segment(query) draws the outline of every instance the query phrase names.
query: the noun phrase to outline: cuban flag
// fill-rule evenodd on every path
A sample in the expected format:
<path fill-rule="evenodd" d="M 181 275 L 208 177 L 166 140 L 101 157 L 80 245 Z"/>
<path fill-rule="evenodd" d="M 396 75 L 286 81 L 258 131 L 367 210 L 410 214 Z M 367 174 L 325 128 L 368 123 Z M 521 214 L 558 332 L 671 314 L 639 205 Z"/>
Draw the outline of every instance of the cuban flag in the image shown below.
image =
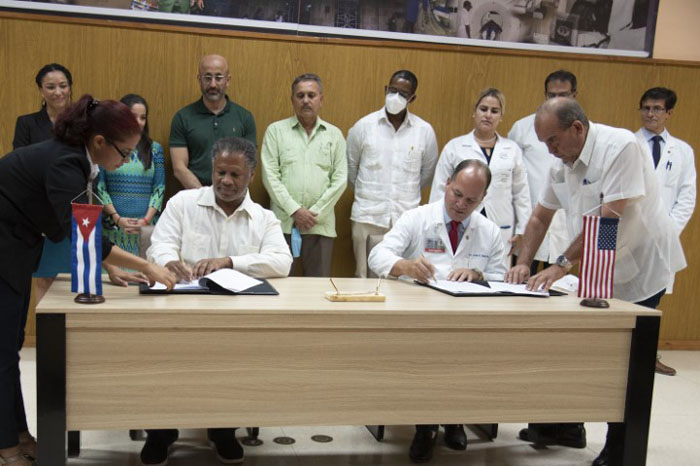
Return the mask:
<path fill-rule="evenodd" d="M 72 265 L 71 271 L 72 279 L 72 292 L 97 295 L 102 295 L 101 268 L 102 253 L 101 248 L 102 230 L 101 221 L 102 205 L 78 204 L 72 203 L 72 245 L 71 249 Z"/>
<path fill-rule="evenodd" d="M 613 297 L 614 269 L 616 254 L 616 242 L 619 220 L 615 218 L 605 218 L 597 216 L 583 216 L 583 250 L 581 264 L 578 296 L 584 298 L 592 298 L 607 299 Z"/>

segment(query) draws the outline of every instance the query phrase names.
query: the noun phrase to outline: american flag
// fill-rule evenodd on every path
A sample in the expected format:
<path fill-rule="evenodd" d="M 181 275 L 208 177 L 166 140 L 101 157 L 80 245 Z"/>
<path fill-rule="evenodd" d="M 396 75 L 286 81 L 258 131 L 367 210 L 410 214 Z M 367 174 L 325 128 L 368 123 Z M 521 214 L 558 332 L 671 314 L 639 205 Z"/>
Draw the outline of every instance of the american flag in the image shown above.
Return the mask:
<path fill-rule="evenodd" d="M 79 204 L 73 203 L 72 208 L 71 260 L 72 292 L 98 295 L 102 295 L 101 268 L 101 261 L 102 257 L 101 246 L 102 231 L 101 220 L 102 205 Z"/>
<path fill-rule="evenodd" d="M 616 252 L 616 242 L 619 219 L 615 218 L 605 218 L 597 216 L 583 216 L 583 252 L 581 266 L 578 296 L 584 298 L 599 298 L 604 299 L 613 297 L 613 281 Z"/>

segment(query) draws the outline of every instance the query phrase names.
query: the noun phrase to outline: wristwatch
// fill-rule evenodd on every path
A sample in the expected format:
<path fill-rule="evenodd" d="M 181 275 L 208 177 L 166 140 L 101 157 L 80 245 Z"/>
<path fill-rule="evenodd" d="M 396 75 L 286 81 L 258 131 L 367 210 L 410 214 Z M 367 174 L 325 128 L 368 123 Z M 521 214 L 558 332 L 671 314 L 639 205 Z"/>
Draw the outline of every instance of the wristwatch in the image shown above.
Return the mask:
<path fill-rule="evenodd" d="M 556 259 L 555 264 L 563 269 L 565 273 L 568 273 L 569 271 L 573 266 L 573 265 L 569 260 L 564 254 L 562 254 Z"/>

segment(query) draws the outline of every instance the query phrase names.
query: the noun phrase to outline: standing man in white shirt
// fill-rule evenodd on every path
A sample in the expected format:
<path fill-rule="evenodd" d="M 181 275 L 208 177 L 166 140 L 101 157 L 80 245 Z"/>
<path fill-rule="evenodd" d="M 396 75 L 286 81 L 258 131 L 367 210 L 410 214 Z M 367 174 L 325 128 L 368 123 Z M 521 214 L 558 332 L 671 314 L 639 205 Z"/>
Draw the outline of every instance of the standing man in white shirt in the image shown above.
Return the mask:
<path fill-rule="evenodd" d="M 531 203 L 533 210 L 537 204 L 551 166 L 556 159 L 548 150 L 545 144 L 538 140 L 535 130 L 535 113 L 516 121 L 508 134 L 508 138 L 516 142 L 523 152 L 523 160 L 527 175 Z M 531 266 L 531 275 L 536 274 L 540 266 L 554 263 L 557 257 L 563 253 L 571 242 L 566 227 L 566 212 L 560 208 L 555 214 L 551 224 L 540 247 L 537 251 Z M 563 70 L 559 70 L 549 74 L 545 81 L 545 100 L 557 97 L 564 97 L 577 98 L 577 78 L 573 73 Z"/>
<path fill-rule="evenodd" d="M 408 111 L 408 105 L 415 101 L 418 79 L 411 71 L 401 70 L 394 73 L 385 89 L 385 107 L 362 118 L 349 130 L 347 141 L 348 165 L 348 181 L 354 188 L 354 200 L 351 213 L 353 246 L 356 262 L 356 277 L 367 277 L 366 243 L 368 235 L 386 234 L 403 212 L 417 207 L 421 200 L 421 190 L 429 186 L 434 173 L 438 155 L 437 141 L 432 125 Z"/>
<path fill-rule="evenodd" d="M 404 213 L 385 237 L 371 252 L 368 261 L 370 269 L 380 276 L 408 277 L 425 282 L 434 279 L 460 281 L 489 280 L 502 281 L 505 271 L 505 248 L 498 226 L 492 221 L 475 211 L 482 202 L 491 181 L 491 175 L 488 165 L 476 159 L 468 159 L 459 163 L 447 181 L 444 197 L 432 203 L 417 207 Z M 415 464 L 430 461 L 437 436 L 438 425 L 416 425 L 416 432 L 409 451 L 410 458 Z M 457 450 L 466 450 L 467 440 L 463 425 L 445 425 L 445 442 L 448 447 Z"/>
<path fill-rule="evenodd" d="M 673 90 L 661 87 L 656 87 L 647 90 L 641 97 L 639 107 L 642 125 L 635 135 L 644 149 L 647 156 L 652 160 L 661 193 L 662 202 L 675 227 L 675 231 L 679 236 L 687 224 L 694 210 L 696 198 L 696 174 L 693 149 L 685 142 L 670 135 L 666 127 L 666 122 L 671 118 L 677 99 L 676 94 Z M 672 376 L 676 374 L 676 370 L 662 363 L 659 358 L 656 365 L 656 373 Z M 667 287 L 667 294 L 672 291 L 673 279 Z"/>
<path fill-rule="evenodd" d="M 582 234 L 583 214 L 598 213 L 603 217 L 619 218 L 613 288 L 615 297 L 651 308 L 656 308 L 673 274 L 686 265 L 679 239 L 661 200 L 652 162 L 643 152 L 634 135 L 626 130 L 589 122 L 584 112 L 575 100 L 567 98 L 554 98 L 546 101 L 536 113 L 535 126 L 538 137 L 559 160 L 551 167 L 545 187 L 526 228 L 522 252 L 516 265 L 507 272 L 506 280 L 514 284 L 528 280 L 528 289 L 549 289 L 553 282 L 564 276 L 581 257 L 583 248 Z M 530 278 L 530 264 L 557 209 L 566 208 L 569 231 L 574 240 L 566 251 L 555 263 Z M 605 447 L 594 461 L 592 466 L 607 466 L 620 463 L 624 424 L 611 423 L 609 429 Z"/>
<path fill-rule="evenodd" d="M 183 280 L 191 280 L 223 268 L 231 268 L 250 275 L 263 278 L 287 276 L 292 264 L 292 258 L 281 229 L 280 222 L 273 213 L 251 200 L 247 187 L 255 174 L 256 150 L 252 142 L 239 138 L 228 138 L 214 142 L 212 164 L 212 186 L 181 191 L 171 198 L 151 237 L 152 244 L 147 253 L 149 261 L 165 266 Z M 179 437 L 176 429 L 147 430 L 148 437 L 141 452 L 142 465 L 162 465 L 167 463 L 169 446 Z M 207 430 L 207 437 L 214 447 L 219 460 L 224 463 L 241 463 L 245 453 L 235 437 L 235 428 L 217 428 Z"/>

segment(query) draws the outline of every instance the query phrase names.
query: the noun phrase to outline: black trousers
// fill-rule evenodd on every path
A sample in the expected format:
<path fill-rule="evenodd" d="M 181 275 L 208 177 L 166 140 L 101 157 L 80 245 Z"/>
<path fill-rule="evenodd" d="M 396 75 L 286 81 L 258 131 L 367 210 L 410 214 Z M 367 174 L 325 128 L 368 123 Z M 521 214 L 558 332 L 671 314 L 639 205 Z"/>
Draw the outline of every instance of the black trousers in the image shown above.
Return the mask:
<path fill-rule="evenodd" d="M 179 432 L 177 429 L 145 429 L 148 435 L 148 439 L 160 443 L 172 443 L 178 438 Z M 209 438 L 213 440 L 216 438 L 231 438 L 235 437 L 235 430 L 238 428 L 209 428 L 207 430 Z"/>
<path fill-rule="evenodd" d="M 28 431 L 20 380 L 19 353 L 24 341 L 24 328 L 26 323 L 30 296 L 17 293 L 0 277 L 0 450 L 18 445 L 19 441 L 18 433 Z"/>

